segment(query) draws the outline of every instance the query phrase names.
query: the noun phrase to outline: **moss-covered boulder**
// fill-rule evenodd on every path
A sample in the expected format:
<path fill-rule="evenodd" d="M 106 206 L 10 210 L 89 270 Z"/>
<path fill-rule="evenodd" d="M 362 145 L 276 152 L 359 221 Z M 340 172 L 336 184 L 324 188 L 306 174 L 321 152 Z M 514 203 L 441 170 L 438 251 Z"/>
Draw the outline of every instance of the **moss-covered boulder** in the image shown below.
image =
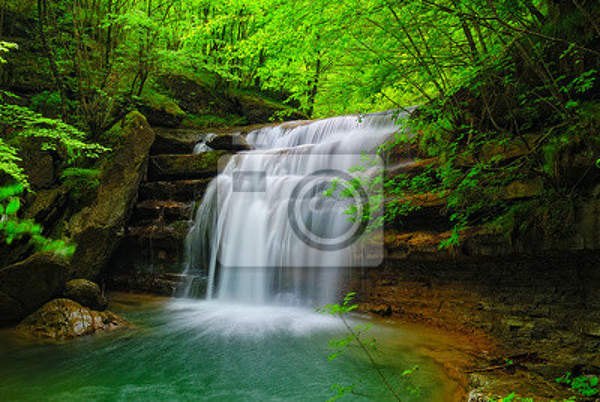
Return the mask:
<path fill-rule="evenodd" d="M 236 112 L 245 118 L 247 124 L 265 123 L 270 121 L 287 120 L 302 120 L 307 118 L 307 116 L 280 103 L 265 97 L 257 93 L 236 91 L 230 91 L 228 94 L 234 102 Z"/>
<path fill-rule="evenodd" d="M 48 302 L 35 312 L 24 319 L 16 328 L 17 333 L 28 337 L 59 340 L 71 339 L 80 336 L 89 335 L 101 331 L 118 329 L 129 325 L 126 321 L 110 311 L 100 312 L 89 309 L 74 301 L 68 299 L 60 298 Z"/>
<path fill-rule="evenodd" d="M 217 175 L 219 166 L 225 166 L 226 159 L 220 159 L 228 156 L 228 151 L 209 151 L 197 154 L 174 154 L 156 155 L 151 157 L 148 175 L 149 180 L 195 179 L 211 177 Z"/>
<path fill-rule="evenodd" d="M 194 77 L 180 75 L 168 74 L 157 77 L 151 88 L 145 91 L 143 112 L 153 126 L 170 127 L 217 127 L 248 124 L 263 123 L 275 120 L 293 120 L 306 118 L 306 116 L 260 91 L 251 89 L 243 90 L 231 90 L 223 87 L 220 79 L 216 75 L 205 72 Z M 182 115 L 186 117 L 181 120 Z"/>
<path fill-rule="evenodd" d="M 77 302 L 84 306 L 94 310 L 102 311 L 106 309 L 108 303 L 99 286 L 94 282 L 84 279 L 75 279 L 68 281 L 65 285 L 64 296 L 69 299 Z"/>
<path fill-rule="evenodd" d="M 6 325 L 17 322 L 28 314 L 34 311 L 46 302 L 59 295 L 63 288 L 68 273 L 68 263 L 62 258 L 51 253 L 37 253 L 22 261 L 0 269 L 0 325 Z"/>
<path fill-rule="evenodd" d="M 186 116 L 186 114 L 173 99 L 150 88 L 145 90 L 138 108 L 152 126 L 178 128 Z"/>
<path fill-rule="evenodd" d="M 92 280 L 98 277 L 122 237 L 127 220 L 137 199 L 138 188 L 146 170 L 149 152 L 155 137 L 154 133 L 143 116 L 137 112 L 132 112 L 112 129 L 110 135 L 119 136 L 119 144 L 103 162 L 97 197 L 93 204 L 72 217 L 68 225 L 68 230 L 77 247 L 71 269 L 71 278 L 83 278 Z"/>

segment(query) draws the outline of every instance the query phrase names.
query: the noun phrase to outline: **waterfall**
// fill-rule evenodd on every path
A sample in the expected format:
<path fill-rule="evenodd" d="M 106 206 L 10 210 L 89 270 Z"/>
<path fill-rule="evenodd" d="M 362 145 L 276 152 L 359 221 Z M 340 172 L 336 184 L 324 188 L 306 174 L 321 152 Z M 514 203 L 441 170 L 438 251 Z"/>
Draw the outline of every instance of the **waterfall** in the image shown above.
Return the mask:
<path fill-rule="evenodd" d="M 347 213 L 353 198 L 340 197 L 340 190 L 334 189 L 334 196 L 323 195 L 340 177 L 350 180 L 357 175 L 368 176 L 382 171 L 379 163 L 356 173 L 347 173 L 364 163 L 365 155 L 371 154 L 397 130 L 398 112 L 384 112 L 360 116 L 354 115 L 311 121 L 288 122 L 258 129 L 247 134 L 247 141 L 255 150 L 234 154 L 207 188 L 187 239 L 188 253 L 188 271 L 205 272 L 207 276 L 206 298 L 260 304 L 272 303 L 318 305 L 337 300 L 340 282 L 346 268 L 364 265 L 364 257 L 356 238 L 365 228 L 360 219 L 351 220 Z M 369 195 L 359 192 L 361 199 Z"/>

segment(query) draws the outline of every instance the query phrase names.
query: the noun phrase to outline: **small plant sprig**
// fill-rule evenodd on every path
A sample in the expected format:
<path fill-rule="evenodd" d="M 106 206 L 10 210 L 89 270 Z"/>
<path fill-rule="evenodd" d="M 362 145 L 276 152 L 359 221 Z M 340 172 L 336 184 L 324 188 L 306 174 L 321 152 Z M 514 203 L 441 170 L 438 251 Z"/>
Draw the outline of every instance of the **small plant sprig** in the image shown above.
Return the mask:
<path fill-rule="evenodd" d="M 359 306 L 351 303 L 356 293 L 350 291 L 345 297 L 342 304 L 329 304 L 323 307 L 317 309 L 318 312 L 333 315 L 339 317 L 348 333 L 344 338 L 335 338 L 330 341 L 330 345 L 335 351 L 328 356 L 329 362 L 341 356 L 352 343 L 355 343 L 367 357 L 371 365 L 376 372 L 385 388 L 395 400 L 401 401 L 400 396 L 390 383 L 386 376 L 376 363 L 371 351 L 376 350 L 376 342 L 375 338 L 365 339 L 365 335 L 371 328 L 372 324 L 360 324 L 354 327 L 351 326 L 346 318 L 347 313 L 348 314 Z M 334 384 L 331 388 L 337 394 L 329 400 L 334 401 L 350 393 L 365 396 L 356 391 L 357 384 L 352 384 L 348 386 L 342 386 L 339 384 Z M 415 367 L 403 371 L 400 375 L 401 379 L 414 373 L 419 367 Z M 411 387 L 410 392 L 416 392 L 417 390 Z"/>
<path fill-rule="evenodd" d="M 597 376 L 586 376 L 584 375 L 576 377 L 573 377 L 571 372 L 567 372 L 565 375 L 556 379 L 556 383 L 565 385 L 577 392 L 583 396 L 597 396 L 600 392 L 599 388 L 598 388 L 600 380 Z"/>
<path fill-rule="evenodd" d="M 75 247 L 67 243 L 63 240 L 48 239 L 42 235 L 42 227 L 30 219 L 21 219 L 17 215 L 21 205 L 19 196 L 21 195 L 24 189 L 22 184 L 18 183 L 0 188 L 0 242 L 10 245 L 16 240 L 28 238 L 30 243 L 36 251 L 50 251 L 59 255 L 68 256 L 73 254 Z"/>

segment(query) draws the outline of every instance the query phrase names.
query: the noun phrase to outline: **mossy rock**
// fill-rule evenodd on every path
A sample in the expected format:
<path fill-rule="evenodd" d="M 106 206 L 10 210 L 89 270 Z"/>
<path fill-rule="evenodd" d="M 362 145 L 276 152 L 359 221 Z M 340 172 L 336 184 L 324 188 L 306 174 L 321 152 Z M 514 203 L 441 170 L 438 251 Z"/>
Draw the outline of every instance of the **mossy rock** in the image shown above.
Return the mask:
<path fill-rule="evenodd" d="M 190 202 L 199 200 L 202 196 L 210 183 L 211 178 L 207 178 L 203 179 L 168 181 L 149 182 L 144 183 L 140 186 L 139 197 L 140 200 L 170 200 L 184 202 Z"/>
<path fill-rule="evenodd" d="M 75 279 L 67 282 L 65 286 L 64 296 L 69 299 L 77 302 L 84 306 L 94 310 L 102 311 L 105 310 L 108 304 L 106 299 L 103 295 L 99 286 L 94 282 L 84 279 Z"/>
<path fill-rule="evenodd" d="M 47 303 L 38 310 L 24 319 L 16 328 L 16 332 L 21 335 L 29 337 L 42 339 L 63 340 L 93 334 L 100 331 L 112 330 L 129 326 L 126 321 L 110 311 L 100 312 L 89 309 L 74 301 L 63 298 L 58 298 Z"/>
<path fill-rule="evenodd" d="M 158 92 L 150 88 L 150 89 L 145 90 L 142 96 L 142 100 L 138 106 L 139 111 L 145 116 L 149 124 L 153 126 L 175 128 L 179 127 L 182 122 L 186 117 L 186 113 L 181 109 L 175 100 L 164 94 Z"/>
<path fill-rule="evenodd" d="M 110 155 L 103 160 L 97 197 L 92 205 L 83 209 L 69 220 L 68 230 L 77 247 L 73 257 L 70 277 L 95 280 L 106 265 L 123 234 L 125 226 L 137 199 L 138 189 L 146 170 L 148 154 L 155 138 L 154 133 L 143 116 L 138 112 L 132 112 L 111 130 L 114 134 L 120 136 L 119 144 Z"/>
<path fill-rule="evenodd" d="M 215 176 L 218 172 L 220 166 L 224 166 L 227 161 L 228 151 L 210 151 L 197 154 L 174 154 L 156 155 L 151 157 L 148 175 L 150 180 L 194 179 L 205 178 Z"/>
<path fill-rule="evenodd" d="M 244 117 L 247 124 L 251 124 L 266 123 L 272 121 L 295 120 L 303 120 L 308 118 L 306 115 L 298 111 L 280 103 L 266 98 L 257 93 L 253 93 L 248 91 L 236 91 L 227 93 L 232 99 L 233 97 L 236 107 L 236 113 Z"/>

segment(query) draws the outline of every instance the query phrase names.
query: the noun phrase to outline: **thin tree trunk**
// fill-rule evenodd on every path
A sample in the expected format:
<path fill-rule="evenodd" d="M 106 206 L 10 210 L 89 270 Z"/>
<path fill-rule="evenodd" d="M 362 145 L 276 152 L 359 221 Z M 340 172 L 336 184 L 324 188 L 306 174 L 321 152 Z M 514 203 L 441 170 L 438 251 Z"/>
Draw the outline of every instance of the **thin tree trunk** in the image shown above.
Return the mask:
<path fill-rule="evenodd" d="M 308 101 L 308 114 L 311 118 L 314 111 L 314 105 L 317 93 L 318 93 L 318 88 L 321 71 L 321 60 L 319 56 L 318 57 L 316 63 L 315 73 L 312 82 L 312 88 L 310 89 Z"/>
<path fill-rule="evenodd" d="M 45 0 L 37 0 L 38 20 L 38 26 L 40 39 L 43 51 L 48 61 L 53 78 L 55 82 L 56 89 L 59 91 L 61 98 L 61 112 L 63 119 L 67 117 L 67 110 L 66 106 L 67 102 L 67 97 L 65 88 L 53 53 L 48 42 L 45 31 L 45 24 L 47 9 L 47 5 Z"/>

